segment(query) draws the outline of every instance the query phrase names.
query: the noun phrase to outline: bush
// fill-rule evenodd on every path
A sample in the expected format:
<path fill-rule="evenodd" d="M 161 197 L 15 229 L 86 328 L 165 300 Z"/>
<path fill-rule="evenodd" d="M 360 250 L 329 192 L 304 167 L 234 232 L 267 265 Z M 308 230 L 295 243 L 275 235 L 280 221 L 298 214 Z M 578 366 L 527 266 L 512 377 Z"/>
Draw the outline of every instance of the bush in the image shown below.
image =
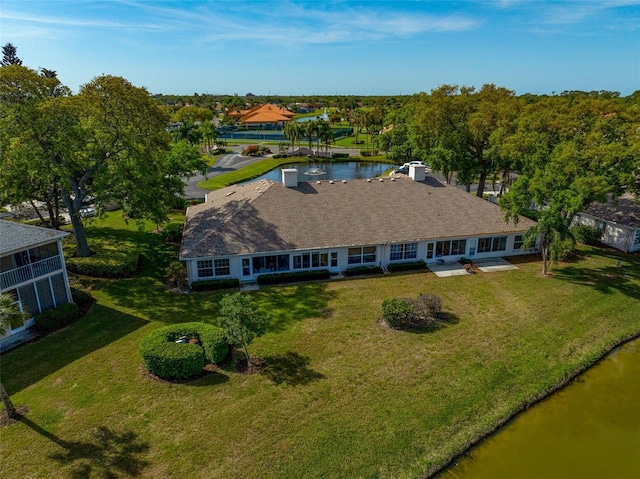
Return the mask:
<path fill-rule="evenodd" d="M 318 280 L 323 279 L 327 279 L 331 276 L 329 270 L 315 270 L 311 271 L 305 271 L 269 274 L 265 274 L 258 276 L 257 280 L 258 284 L 262 285 L 286 283 Z"/>
<path fill-rule="evenodd" d="M 216 290 L 229 289 L 239 287 L 239 280 L 236 278 L 226 278 L 228 279 L 207 280 L 195 281 L 190 284 L 191 289 L 195 291 L 211 291 Z"/>
<path fill-rule="evenodd" d="M 391 272 L 407 271 L 424 269 L 426 267 L 426 263 L 422 260 L 417 261 L 398 263 L 392 263 L 387 266 L 387 269 Z"/>
<path fill-rule="evenodd" d="M 89 306 L 93 303 L 94 299 L 92 295 L 87 291 L 73 287 L 70 288 L 73 300 L 73 301 L 77 306 L 81 308 Z"/>
<path fill-rule="evenodd" d="M 183 224 L 175 223 L 171 223 L 164 227 L 162 232 L 162 236 L 165 241 L 170 242 L 176 243 L 181 241 L 183 232 Z"/>
<path fill-rule="evenodd" d="M 139 351 L 146 369 L 150 372 L 164 379 L 185 379 L 198 375 L 202 370 L 206 361 L 219 362 L 225 358 L 228 353 L 229 348 L 224 338 L 224 330 L 215 326 L 198 322 L 190 322 L 164 327 L 154 331 L 144 338 L 139 347 Z M 199 343 L 176 343 L 175 341 L 183 337 L 188 340 L 197 339 Z"/>
<path fill-rule="evenodd" d="M 369 275 L 382 274 L 383 272 L 382 268 L 378 266 L 360 266 L 358 267 L 349 268 L 343 272 L 343 275 L 348 277 L 352 276 Z"/>
<path fill-rule="evenodd" d="M 67 303 L 56 308 L 47 310 L 35 316 L 34 319 L 36 327 L 40 332 L 47 333 L 61 328 L 73 322 L 78 317 L 78 306 L 74 303 Z"/>
<path fill-rule="evenodd" d="M 114 277 L 127 277 L 132 275 L 137 269 L 139 260 L 139 253 L 135 245 L 131 242 L 118 240 L 117 243 L 101 239 L 89 239 L 89 245 L 92 255 L 88 257 L 75 257 L 75 245 L 71 242 L 64 243 L 65 259 L 68 270 L 75 273 L 89 276 L 113 278 Z"/>
<path fill-rule="evenodd" d="M 332 154 L 332 158 L 347 158 L 349 157 L 349 153 L 343 153 L 333 152 Z"/>
<path fill-rule="evenodd" d="M 399 329 L 406 327 L 411 324 L 415 312 L 414 307 L 403 299 L 394 298 L 383 301 L 382 306 L 382 316 L 384 320 L 390 327 Z"/>
<path fill-rule="evenodd" d="M 577 225 L 570 229 L 571 233 L 576 241 L 588 245 L 595 245 L 599 243 L 602 235 L 602 233 L 599 229 L 595 228 L 585 225 Z"/>
<path fill-rule="evenodd" d="M 273 157 L 275 159 L 283 158 L 287 158 L 289 156 L 285 153 L 277 153 L 279 154 L 274 154 Z"/>
<path fill-rule="evenodd" d="M 382 305 L 382 316 L 384 320 L 390 327 L 398 329 L 404 329 L 414 327 L 419 327 L 436 320 L 442 309 L 442 300 L 439 296 L 431 294 L 423 294 L 416 299 L 406 298 L 400 299 L 396 298 L 384 301 Z"/>
<path fill-rule="evenodd" d="M 360 156 L 363 157 L 370 157 L 372 154 L 372 152 L 367 150 L 360 150 Z"/>

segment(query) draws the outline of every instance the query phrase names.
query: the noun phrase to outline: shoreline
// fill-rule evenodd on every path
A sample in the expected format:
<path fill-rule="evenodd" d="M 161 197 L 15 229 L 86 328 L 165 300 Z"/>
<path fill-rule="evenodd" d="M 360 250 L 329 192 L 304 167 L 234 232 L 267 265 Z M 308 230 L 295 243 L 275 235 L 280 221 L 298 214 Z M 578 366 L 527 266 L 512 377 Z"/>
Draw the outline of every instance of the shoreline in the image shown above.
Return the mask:
<path fill-rule="evenodd" d="M 455 454 L 442 465 L 437 467 L 432 471 L 421 477 L 421 479 L 431 479 L 439 474 L 443 473 L 457 461 L 465 456 L 483 441 L 499 431 L 518 416 L 538 403 L 548 398 L 568 385 L 581 375 L 596 365 L 607 357 L 615 350 L 626 344 L 640 339 L 640 329 L 637 332 L 623 337 L 617 342 L 605 348 L 601 355 L 591 362 L 569 374 L 566 378 L 547 390 L 541 392 L 531 400 L 524 403 L 511 414 L 496 423 L 487 431 L 478 435 L 469 442 L 461 452 Z"/>

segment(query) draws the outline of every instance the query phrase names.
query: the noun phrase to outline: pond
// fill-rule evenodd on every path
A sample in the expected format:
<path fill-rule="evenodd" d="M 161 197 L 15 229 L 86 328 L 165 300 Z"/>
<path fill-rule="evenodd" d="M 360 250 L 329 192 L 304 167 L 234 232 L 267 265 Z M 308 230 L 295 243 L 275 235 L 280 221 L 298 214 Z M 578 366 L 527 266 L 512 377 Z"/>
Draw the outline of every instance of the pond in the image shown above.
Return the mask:
<path fill-rule="evenodd" d="M 261 176 L 252 180 L 250 182 L 266 179 L 276 182 L 282 182 L 282 176 L 281 169 L 285 169 L 294 168 L 298 170 L 298 181 L 336 180 L 365 179 L 372 178 L 380 176 L 395 166 L 387 163 L 369 162 L 318 162 L 308 161 L 306 162 L 296 163 L 282 166 L 272 170 Z"/>
<path fill-rule="evenodd" d="M 537 479 L 542 478 L 640 478 L 640 409 L 638 401 L 640 397 L 640 338 L 618 349 L 581 375 L 569 385 L 520 415 L 495 434 L 486 439 L 455 465 L 438 475 L 437 479 L 454 478 L 460 479 L 501 478 Z"/>

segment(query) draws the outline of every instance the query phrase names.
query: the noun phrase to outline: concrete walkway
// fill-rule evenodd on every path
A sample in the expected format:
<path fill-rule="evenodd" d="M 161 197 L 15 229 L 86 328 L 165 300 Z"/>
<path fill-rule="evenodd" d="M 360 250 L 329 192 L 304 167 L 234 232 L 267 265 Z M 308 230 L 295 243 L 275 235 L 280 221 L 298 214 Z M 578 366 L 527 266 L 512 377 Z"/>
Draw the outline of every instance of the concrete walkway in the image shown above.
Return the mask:
<path fill-rule="evenodd" d="M 476 267 L 481 271 L 486 273 L 493 272 L 501 271 L 518 270 L 519 268 L 502 258 L 493 258 L 489 259 L 480 260 L 475 262 Z"/>
<path fill-rule="evenodd" d="M 520 268 L 501 258 L 490 258 L 488 259 L 474 261 L 475 267 L 482 272 L 487 273 L 502 271 L 516 270 Z M 458 262 L 449 262 L 451 263 L 437 264 L 428 264 L 427 267 L 439 277 L 445 277 L 471 274 Z"/>

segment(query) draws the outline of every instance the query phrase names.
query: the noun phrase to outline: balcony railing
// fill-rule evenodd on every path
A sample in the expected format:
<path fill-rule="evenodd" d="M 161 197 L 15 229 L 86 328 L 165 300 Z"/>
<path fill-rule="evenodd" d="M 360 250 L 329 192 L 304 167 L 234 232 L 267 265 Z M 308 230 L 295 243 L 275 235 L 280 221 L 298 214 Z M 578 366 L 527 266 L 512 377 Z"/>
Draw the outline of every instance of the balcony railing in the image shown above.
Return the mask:
<path fill-rule="evenodd" d="M 0 286 L 2 289 L 6 289 L 16 285 L 56 271 L 62 268 L 61 260 L 59 254 L 34 263 L 10 270 L 1 272 L 0 275 Z"/>

